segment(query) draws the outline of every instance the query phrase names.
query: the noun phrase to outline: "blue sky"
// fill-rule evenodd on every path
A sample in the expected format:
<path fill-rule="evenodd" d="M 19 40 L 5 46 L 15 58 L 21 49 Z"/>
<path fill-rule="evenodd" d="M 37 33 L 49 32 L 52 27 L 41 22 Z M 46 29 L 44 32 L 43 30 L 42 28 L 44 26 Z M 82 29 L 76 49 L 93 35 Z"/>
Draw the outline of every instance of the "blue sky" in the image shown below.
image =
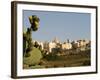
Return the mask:
<path fill-rule="evenodd" d="M 91 22 L 90 24 L 91 17 L 90 13 L 83 13 L 67 12 L 62 12 L 46 11 L 41 11 L 27 10 L 23 10 L 23 24 L 24 28 L 30 27 L 30 25 L 28 17 L 32 15 L 36 15 L 40 18 L 40 22 L 38 31 L 34 32 L 32 32 L 32 37 L 34 40 L 43 41 L 50 41 L 54 39 L 56 36 L 60 41 L 64 41 L 68 39 L 71 40 L 87 39 L 91 40 L 90 39 L 90 35 L 91 25 L 90 26 Z"/>

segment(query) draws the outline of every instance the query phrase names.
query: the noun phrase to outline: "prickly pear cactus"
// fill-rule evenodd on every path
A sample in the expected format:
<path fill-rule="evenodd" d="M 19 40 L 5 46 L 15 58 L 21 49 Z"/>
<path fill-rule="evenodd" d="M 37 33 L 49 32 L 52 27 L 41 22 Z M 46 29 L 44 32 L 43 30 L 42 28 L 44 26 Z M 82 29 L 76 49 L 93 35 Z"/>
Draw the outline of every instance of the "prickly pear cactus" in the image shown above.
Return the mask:
<path fill-rule="evenodd" d="M 38 49 L 34 47 L 33 48 L 32 50 L 28 52 L 29 56 L 27 57 L 24 56 L 23 61 L 24 64 L 31 65 L 35 65 L 39 64 L 42 57 L 42 54 L 39 49 Z"/>

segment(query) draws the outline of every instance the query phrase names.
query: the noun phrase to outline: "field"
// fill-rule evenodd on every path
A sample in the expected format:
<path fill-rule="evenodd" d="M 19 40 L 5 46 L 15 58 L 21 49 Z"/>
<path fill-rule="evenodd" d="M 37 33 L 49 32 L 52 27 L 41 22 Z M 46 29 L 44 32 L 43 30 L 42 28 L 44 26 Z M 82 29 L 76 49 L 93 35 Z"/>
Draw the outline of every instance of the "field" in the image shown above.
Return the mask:
<path fill-rule="evenodd" d="M 72 52 L 68 54 L 68 52 L 65 53 L 65 55 L 58 55 L 55 53 L 56 54 L 53 53 L 52 55 L 52 53 L 48 55 L 43 56 L 43 57 L 40 62 L 40 63 L 36 65 L 32 65 L 27 67 L 28 69 L 32 69 L 35 68 L 33 69 L 38 68 L 52 68 L 56 67 L 54 68 L 61 67 L 69 67 L 84 66 L 90 66 L 91 64 L 91 63 L 90 59 L 91 61 L 90 50 L 85 50 L 87 51 L 82 51 L 75 53 L 77 52 L 73 51 Z"/>
<path fill-rule="evenodd" d="M 41 65 L 43 65 L 47 68 L 58 67 L 69 67 L 82 66 L 89 66 L 90 64 L 90 53 L 89 52 L 91 51 L 83 51 L 81 52 L 77 53 L 79 54 L 72 54 L 57 56 L 56 54 L 55 56 L 51 55 L 46 56 L 42 61 L 43 61 Z"/>

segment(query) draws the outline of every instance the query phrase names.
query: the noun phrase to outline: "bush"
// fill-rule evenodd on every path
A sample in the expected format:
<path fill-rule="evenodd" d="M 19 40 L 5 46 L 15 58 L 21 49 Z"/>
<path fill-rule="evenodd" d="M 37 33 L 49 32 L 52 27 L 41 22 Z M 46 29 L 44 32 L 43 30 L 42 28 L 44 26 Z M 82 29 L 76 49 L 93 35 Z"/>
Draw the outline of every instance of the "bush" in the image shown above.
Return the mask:
<path fill-rule="evenodd" d="M 83 62 L 83 66 L 91 65 L 90 61 L 88 60 L 87 60 Z"/>

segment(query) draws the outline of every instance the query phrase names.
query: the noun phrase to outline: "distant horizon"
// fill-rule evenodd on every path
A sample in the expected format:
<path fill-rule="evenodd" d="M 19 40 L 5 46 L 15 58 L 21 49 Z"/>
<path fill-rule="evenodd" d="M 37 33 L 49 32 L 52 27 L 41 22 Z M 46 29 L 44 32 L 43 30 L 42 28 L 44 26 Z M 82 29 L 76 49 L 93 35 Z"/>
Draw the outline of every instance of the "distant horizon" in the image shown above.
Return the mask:
<path fill-rule="evenodd" d="M 37 15 L 40 19 L 40 23 L 38 31 L 34 32 L 32 32 L 32 39 L 35 40 L 42 41 L 42 42 L 46 41 L 50 42 L 51 41 L 56 37 L 62 42 L 67 41 L 67 39 L 71 40 L 72 41 L 77 40 L 81 40 L 85 39 L 87 40 L 91 40 L 91 18 L 90 13 L 83 13 L 67 12 L 63 12 L 47 11 L 41 11 L 27 10 L 23 10 L 23 27 L 26 28 L 30 27 L 30 23 L 29 22 L 28 17 L 32 15 Z"/>
<path fill-rule="evenodd" d="M 88 39 L 84 39 L 72 40 L 68 39 L 63 41 L 61 41 L 58 37 L 57 39 L 58 41 L 63 42 L 67 42 L 67 40 L 69 40 L 69 42 L 71 42 L 81 40 L 85 40 L 92 41 Z M 55 40 L 55 38 L 49 41 L 44 41 L 36 40 L 34 39 L 33 41 L 45 42 L 51 42 Z"/>

